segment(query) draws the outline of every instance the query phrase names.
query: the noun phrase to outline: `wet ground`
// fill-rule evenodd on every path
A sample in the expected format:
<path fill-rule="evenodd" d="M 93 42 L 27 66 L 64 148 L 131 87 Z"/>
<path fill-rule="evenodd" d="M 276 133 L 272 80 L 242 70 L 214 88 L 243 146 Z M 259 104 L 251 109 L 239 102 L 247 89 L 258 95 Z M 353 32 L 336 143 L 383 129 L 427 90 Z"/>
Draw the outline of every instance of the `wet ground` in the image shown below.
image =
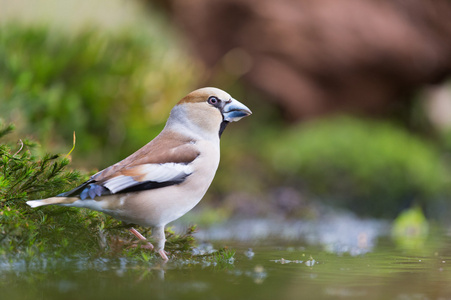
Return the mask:
<path fill-rule="evenodd" d="M 215 248 L 226 246 L 237 251 L 234 258 L 218 264 L 197 259 L 171 260 L 164 265 L 160 259 L 148 261 L 133 261 L 122 258 L 111 259 L 82 257 L 74 259 L 62 259 L 42 258 L 28 263 L 19 258 L 8 261 L 0 261 L 0 281 L 1 299 L 226 299 L 406 299 L 451 299 L 451 245 L 449 235 L 444 229 L 432 230 L 427 237 L 406 242 L 393 239 L 388 233 L 390 225 L 383 221 L 363 220 L 345 214 L 311 222 L 272 220 L 245 220 L 228 222 L 200 230 L 196 237 L 201 243 L 193 254 L 200 254 Z"/>

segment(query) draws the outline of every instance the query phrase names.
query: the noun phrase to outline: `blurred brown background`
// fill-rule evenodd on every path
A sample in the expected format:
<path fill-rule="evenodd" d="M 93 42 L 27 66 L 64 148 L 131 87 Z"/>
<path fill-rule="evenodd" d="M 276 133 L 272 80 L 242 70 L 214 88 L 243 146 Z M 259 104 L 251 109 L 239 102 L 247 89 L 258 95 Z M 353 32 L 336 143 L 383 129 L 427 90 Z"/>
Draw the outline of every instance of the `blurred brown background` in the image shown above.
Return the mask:
<path fill-rule="evenodd" d="M 289 119 L 298 120 L 337 111 L 344 111 L 377 115 L 402 114 L 402 110 L 408 109 L 412 102 L 412 95 L 419 87 L 442 82 L 451 71 L 451 2 L 446 0 L 425 1 L 421 0 L 404 1 L 400 0 L 282 0 L 278 1 L 264 0 L 197 0 L 193 1 L 173 0 L 149 0 L 148 3 L 164 9 L 172 21 L 185 35 L 194 53 L 204 62 L 212 77 L 219 72 L 225 72 L 232 76 L 242 77 L 247 84 L 269 95 L 283 110 Z"/>

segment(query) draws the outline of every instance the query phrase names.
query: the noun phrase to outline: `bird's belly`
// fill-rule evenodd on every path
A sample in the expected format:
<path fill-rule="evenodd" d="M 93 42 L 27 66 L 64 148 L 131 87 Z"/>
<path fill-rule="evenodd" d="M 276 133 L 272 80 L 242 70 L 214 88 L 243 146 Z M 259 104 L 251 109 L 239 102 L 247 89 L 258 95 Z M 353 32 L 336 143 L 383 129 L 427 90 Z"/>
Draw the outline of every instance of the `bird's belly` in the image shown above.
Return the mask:
<path fill-rule="evenodd" d="M 125 222 L 137 224 L 143 226 L 163 226 L 170 222 L 175 220 L 182 216 L 192 209 L 202 198 L 206 192 L 210 183 L 202 185 L 194 185 L 187 180 L 184 183 L 163 188 L 144 191 L 135 193 L 116 195 L 115 207 L 111 206 L 114 202 L 104 205 L 104 212 L 111 215 L 116 218 Z"/>

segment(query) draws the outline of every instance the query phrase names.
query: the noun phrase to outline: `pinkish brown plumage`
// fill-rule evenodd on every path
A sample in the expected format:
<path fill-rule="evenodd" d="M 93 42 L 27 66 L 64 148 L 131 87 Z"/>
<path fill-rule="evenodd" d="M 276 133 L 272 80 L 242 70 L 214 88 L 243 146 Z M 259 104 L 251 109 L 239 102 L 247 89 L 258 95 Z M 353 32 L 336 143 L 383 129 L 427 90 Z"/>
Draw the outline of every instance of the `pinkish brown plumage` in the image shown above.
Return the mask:
<path fill-rule="evenodd" d="M 93 175 L 87 182 L 72 190 L 48 199 L 26 201 L 29 206 L 36 207 L 46 205 L 58 205 L 88 208 L 106 213 L 124 222 L 152 227 L 152 234 L 157 243 L 156 249 L 164 260 L 168 260 L 164 247 L 165 241 L 164 226 L 188 212 L 202 199 L 213 179 L 219 163 L 220 154 L 219 147 L 220 135 L 228 123 L 236 121 L 251 114 L 250 110 L 225 92 L 215 88 L 203 88 L 188 94 L 173 108 L 163 131 L 152 141 L 125 159 Z M 133 228 L 129 230 L 141 240 L 146 239 Z M 149 242 L 149 247 L 154 247 Z"/>

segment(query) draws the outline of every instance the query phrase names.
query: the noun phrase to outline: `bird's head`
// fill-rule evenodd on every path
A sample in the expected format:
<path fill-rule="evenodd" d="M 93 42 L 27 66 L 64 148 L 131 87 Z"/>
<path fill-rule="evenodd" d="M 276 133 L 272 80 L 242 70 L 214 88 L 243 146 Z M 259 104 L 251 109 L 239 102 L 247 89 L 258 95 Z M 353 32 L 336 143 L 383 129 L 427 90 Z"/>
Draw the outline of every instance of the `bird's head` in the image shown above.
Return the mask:
<path fill-rule="evenodd" d="M 196 90 L 181 99 L 174 109 L 180 114 L 179 112 L 183 112 L 184 117 L 194 124 L 207 131 L 216 131 L 220 136 L 228 123 L 237 121 L 244 117 L 248 116 L 252 113 L 249 108 L 233 98 L 228 93 L 216 88 L 209 87 Z"/>

